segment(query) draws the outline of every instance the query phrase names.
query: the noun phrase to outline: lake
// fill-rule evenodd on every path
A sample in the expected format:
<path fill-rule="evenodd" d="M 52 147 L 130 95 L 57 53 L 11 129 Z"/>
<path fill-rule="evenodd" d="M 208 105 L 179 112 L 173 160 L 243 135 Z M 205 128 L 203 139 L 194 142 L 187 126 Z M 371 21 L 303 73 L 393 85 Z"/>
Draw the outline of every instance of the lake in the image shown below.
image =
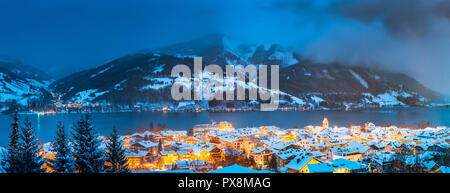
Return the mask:
<path fill-rule="evenodd" d="M 429 121 L 434 126 L 450 126 L 450 108 L 394 108 L 392 109 L 375 109 L 355 110 L 346 112 L 340 111 L 292 111 L 288 112 L 284 111 L 264 112 L 128 112 L 106 113 L 92 113 L 92 120 L 96 130 L 102 135 L 108 135 L 114 124 L 121 134 L 128 134 L 136 132 L 140 128 L 148 128 L 150 123 L 163 123 L 176 130 L 187 130 L 196 124 L 211 123 L 211 121 L 230 121 L 236 128 L 267 125 L 275 125 L 281 128 L 302 127 L 309 125 L 320 125 L 324 117 L 327 117 L 330 122 L 330 126 L 347 126 L 353 124 L 362 124 L 366 122 L 372 122 L 376 124 L 384 124 L 388 123 L 399 124 L 405 124 L 417 126 L 419 120 Z M 73 123 L 80 119 L 81 114 L 58 114 L 39 116 L 36 114 L 20 114 L 19 119 L 21 126 L 25 117 L 29 118 L 37 129 L 37 136 L 45 142 L 52 140 L 55 134 L 57 121 L 62 121 L 68 129 Z M 6 146 L 9 140 L 8 137 L 11 131 L 12 114 L 0 114 L 0 146 Z"/>

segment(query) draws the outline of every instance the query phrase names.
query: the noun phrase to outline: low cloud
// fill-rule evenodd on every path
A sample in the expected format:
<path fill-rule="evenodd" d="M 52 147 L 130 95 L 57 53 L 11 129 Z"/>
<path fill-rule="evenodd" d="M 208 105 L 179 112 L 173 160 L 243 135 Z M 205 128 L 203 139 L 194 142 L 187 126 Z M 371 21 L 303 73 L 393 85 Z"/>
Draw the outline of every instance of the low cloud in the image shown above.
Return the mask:
<path fill-rule="evenodd" d="M 450 94 L 450 81 L 447 77 L 450 72 L 450 56 L 448 52 L 450 48 L 450 1 L 444 0 L 337 0 L 324 1 L 320 0 L 315 1 L 299 0 L 281 0 L 273 2 L 271 8 L 277 10 L 283 10 L 293 13 L 298 21 L 297 31 L 300 36 L 303 30 L 314 31 L 315 36 L 308 41 L 296 42 L 303 57 L 320 62 L 338 62 L 343 64 L 372 66 L 405 73 L 414 77 L 430 88 L 445 94 Z"/>

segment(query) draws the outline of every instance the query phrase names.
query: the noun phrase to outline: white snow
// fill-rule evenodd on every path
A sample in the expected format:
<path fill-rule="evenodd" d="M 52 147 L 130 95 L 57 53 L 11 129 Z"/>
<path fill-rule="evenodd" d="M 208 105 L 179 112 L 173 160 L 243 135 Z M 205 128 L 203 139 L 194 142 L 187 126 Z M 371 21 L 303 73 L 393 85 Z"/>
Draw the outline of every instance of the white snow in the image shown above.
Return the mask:
<path fill-rule="evenodd" d="M 41 87 L 46 88 L 47 86 L 46 84 L 36 80 L 32 79 L 26 79 L 30 84 L 36 87 Z"/>
<path fill-rule="evenodd" d="M 375 74 L 375 75 L 372 76 L 377 80 L 379 80 L 381 77 Z"/>
<path fill-rule="evenodd" d="M 67 92 L 67 93 L 73 90 L 75 87 L 72 86 Z"/>
<path fill-rule="evenodd" d="M 147 76 L 148 77 L 144 77 L 144 79 L 154 82 L 151 84 L 149 84 L 140 88 L 141 91 L 152 89 L 157 90 L 171 85 L 173 81 L 171 78 L 151 78 Z"/>
<path fill-rule="evenodd" d="M 82 102 L 91 101 L 93 97 L 89 96 L 91 95 L 96 92 L 97 92 L 97 89 L 88 89 L 90 90 L 83 91 L 76 93 L 74 99 L 78 102 Z"/>
<path fill-rule="evenodd" d="M 90 78 L 93 78 L 99 75 L 112 68 L 114 65 L 112 65 L 100 71 L 95 74 L 91 75 Z"/>
<path fill-rule="evenodd" d="M 42 82 L 32 79 L 17 79 L 9 77 L 6 73 L 0 73 L 0 102 L 9 102 L 14 100 L 18 102 L 19 104 L 24 105 L 28 105 L 28 100 L 32 99 L 36 99 L 40 93 L 40 88 L 45 88 L 48 86 L 48 82 Z"/>
<path fill-rule="evenodd" d="M 162 64 L 156 67 L 154 67 L 154 69 L 153 73 L 155 74 L 163 71 L 164 69 L 165 64 Z"/>
<path fill-rule="evenodd" d="M 104 92 L 99 92 L 95 93 L 95 98 L 99 97 L 100 96 L 109 92 L 110 91 L 102 91 Z"/>
<path fill-rule="evenodd" d="M 408 98 L 414 96 L 409 93 L 403 92 L 399 94 L 401 95 L 401 96 L 405 98 Z"/>
<path fill-rule="evenodd" d="M 90 102 L 97 98 L 98 97 L 105 94 L 109 92 L 108 90 L 106 91 L 98 92 L 98 89 L 88 89 L 90 90 L 81 91 L 75 94 L 73 98 L 72 99 L 77 102 L 81 103 Z"/>
<path fill-rule="evenodd" d="M 325 74 L 323 75 L 329 79 L 334 80 L 336 79 L 330 75 L 328 70 L 326 69 L 325 68 L 322 72 Z"/>
<path fill-rule="evenodd" d="M 291 65 L 296 64 L 299 62 L 298 60 L 294 58 L 293 53 L 287 52 L 283 52 L 277 51 L 268 57 L 271 60 L 281 60 L 283 64 L 283 65 L 287 66 Z"/>
<path fill-rule="evenodd" d="M 368 88 L 368 83 L 358 74 L 352 70 L 351 69 L 349 70 L 356 79 L 359 80 L 359 81 L 363 87 L 364 86 L 367 90 Z"/>
<path fill-rule="evenodd" d="M 179 102 L 177 108 L 186 107 L 184 106 L 193 105 L 195 104 L 195 101 L 181 101 L 183 102 Z"/>
<path fill-rule="evenodd" d="M 373 96 L 372 94 L 368 93 L 362 93 L 368 98 L 365 98 L 365 102 L 370 104 L 375 103 L 377 103 L 382 106 L 383 106 L 404 105 L 406 105 L 405 104 L 397 99 L 398 93 L 394 91 L 384 93 L 376 95 L 378 96 Z M 372 100 L 368 100 L 371 96 Z"/>
<path fill-rule="evenodd" d="M 312 96 L 311 98 L 310 96 L 311 100 L 313 100 L 316 104 L 320 104 L 320 102 L 324 102 L 325 100 L 321 98 L 316 96 Z"/>
<path fill-rule="evenodd" d="M 124 86 L 122 85 L 128 81 L 126 80 L 122 80 L 122 81 L 114 85 L 114 89 L 117 90 L 123 90 L 122 86 Z"/>
<path fill-rule="evenodd" d="M 183 58 L 181 59 L 188 58 L 194 58 L 197 56 L 195 55 L 186 55 L 176 54 L 178 55 L 174 55 L 178 58 Z"/>

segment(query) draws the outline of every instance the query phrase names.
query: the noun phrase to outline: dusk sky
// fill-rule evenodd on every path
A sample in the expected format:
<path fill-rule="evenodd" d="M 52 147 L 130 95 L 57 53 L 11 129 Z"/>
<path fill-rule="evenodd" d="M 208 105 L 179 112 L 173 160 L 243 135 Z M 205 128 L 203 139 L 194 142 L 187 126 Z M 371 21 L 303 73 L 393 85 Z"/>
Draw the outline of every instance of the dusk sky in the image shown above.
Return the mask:
<path fill-rule="evenodd" d="M 20 60 L 27 64 L 35 66 L 56 78 L 60 78 L 71 73 L 100 65 L 124 55 L 190 39 L 214 32 L 221 32 L 238 41 L 245 43 L 278 43 L 296 49 L 303 57 L 322 62 L 339 62 L 352 65 L 370 65 L 406 73 L 434 90 L 450 95 L 450 7 L 450 1 L 446 0 L 313 0 L 228 0 L 224 1 L 202 0 L 189 1 L 185 0 L 96 0 L 0 0 L 0 56 L 9 56 Z"/>

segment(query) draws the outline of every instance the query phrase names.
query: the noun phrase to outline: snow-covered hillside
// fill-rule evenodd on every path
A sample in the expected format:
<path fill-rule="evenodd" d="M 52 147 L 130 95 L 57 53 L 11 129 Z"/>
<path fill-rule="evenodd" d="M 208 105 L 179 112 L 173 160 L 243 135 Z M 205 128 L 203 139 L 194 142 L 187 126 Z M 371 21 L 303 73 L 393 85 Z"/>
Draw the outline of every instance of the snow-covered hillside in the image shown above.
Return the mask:
<path fill-rule="evenodd" d="M 171 69 L 178 64 L 185 64 L 193 68 L 193 58 L 200 55 L 203 59 L 203 64 L 217 64 L 225 69 L 225 65 L 250 64 L 280 65 L 280 105 L 289 107 L 324 108 L 352 105 L 363 106 L 424 105 L 439 97 L 440 95 L 426 88 L 412 78 L 406 75 L 362 67 L 348 66 L 336 64 L 316 64 L 310 61 L 302 60 L 299 55 L 279 45 L 246 45 L 234 42 L 222 35 L 212 34 L 186 42 L 172 45 L 142 53 L 128 55 L 95 68 L 76 73 L 54 82 L 49 87 L 61 103 L 76 103 L 84 105 L 152 105 L 156 106 L 167 105 L 174 107 L 214 106 L 221 105 L 240 107 L 257 104 L 261 102 L 251 100 L 239 101 L 215 101 L 205 105 L 205 101 L 183 102 L 179 104 L 171 98 L 170 89 L 175 79 L 170 77 Z M 214 77 L 203 76 L 201 81 L 205 81 Z M 244 83 L 246 88 L 254 86 Z"/>
<path fill-rule="evenodd" d="M 30 66 L 24 65 L 17 61 L 10 59 L 0 59 L 0 104 L 16 103 L 20 105 L 25 106 L 29 105 L 30 100 L 31 101 L 39 100 L 47 90 L 48 86 L 52 81 L 49 77 L 40 71 Z"/>

